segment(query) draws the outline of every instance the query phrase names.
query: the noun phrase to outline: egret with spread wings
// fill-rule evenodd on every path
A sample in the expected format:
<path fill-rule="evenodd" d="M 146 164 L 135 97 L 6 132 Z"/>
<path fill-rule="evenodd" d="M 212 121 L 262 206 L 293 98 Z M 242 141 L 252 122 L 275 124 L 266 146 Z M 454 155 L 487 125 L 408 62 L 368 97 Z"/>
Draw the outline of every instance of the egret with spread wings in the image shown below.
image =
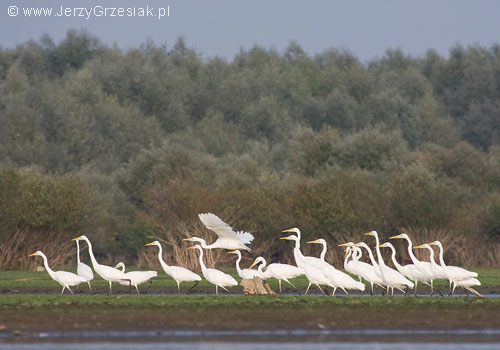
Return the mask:
<path fill-rule="evenodd" d="M 202 223 L 209 229 L 213 231 L 217 234 L 218 238 L 214 243 L 207 245 L 203 239 L 195 237 L 183 239 L 189 241 L 195 241 L 200 242 L 202 247 L 205 249 L 221 248 L 233 250 L 239 250 L 243 249 L 248 251 L 252 251 L 247 245 L 253 241 L 254 237 L 251 233 L 240 231 L 236 232 L 227 224 L 217 216 L 211 213 L 199 214 L 199 216 Z"/>

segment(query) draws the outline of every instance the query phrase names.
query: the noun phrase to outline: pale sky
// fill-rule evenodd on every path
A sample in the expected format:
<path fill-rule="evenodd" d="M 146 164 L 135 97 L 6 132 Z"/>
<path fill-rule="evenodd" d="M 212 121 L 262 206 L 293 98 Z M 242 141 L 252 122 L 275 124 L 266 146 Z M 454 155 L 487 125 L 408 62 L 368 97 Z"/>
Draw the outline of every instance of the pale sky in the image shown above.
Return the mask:
<path fill-rule="evenodd" d="M 42 33 L 47 33 L 57 41 L 63 38 L 67 30 L 85 28 L 107 44 L 115 44 L 124 49 L 136 47 L 148 40 L 171 47 L 178 36 L 183 36 L 188 44 L 207 57 L 220 56 L 231 60 L 241 48 L 250 49 L 254 44 L 283 51 L 291 41 L 295 41 L 311 55 L 333 47 L 349 50 L 363 60 L 382 56 L 387 48 L 399 48 L 409 54 L 422 56 L 430 47 L 445 55 L 454 44 L 489 46 L 500 41 L 500 1 L 486 0 L 477 1 L 451 0 L 379 1 L 373 0 L 325 1 L 271 0 L 91 0 L 1 0 L 0 11 L 0 47 L 13 47 L 30 39 L 39 39 Z M 105 7 L 135 8 L 136 12 L 142 7 L 150 6 L 155 17 L 97 17 L 93 15 L 88 19 L 80 17 L 58 17 L 53 14 L 60 12 L 61 5 L 66 8 L 85 7 L 100 15 Z M 24 8 L 36 7 L 53 7 L 52 17 L 28 17 L 23 15 Z M 158 8 L 170 6 L 170 16 L 159 19 L 157 15 Z M 9 11 L 15 14 L 16 9 L 10 7 L 16 5 L 18 16 L 9 16 Z M 83 14 L 77 9 L 75 14 Z"/>

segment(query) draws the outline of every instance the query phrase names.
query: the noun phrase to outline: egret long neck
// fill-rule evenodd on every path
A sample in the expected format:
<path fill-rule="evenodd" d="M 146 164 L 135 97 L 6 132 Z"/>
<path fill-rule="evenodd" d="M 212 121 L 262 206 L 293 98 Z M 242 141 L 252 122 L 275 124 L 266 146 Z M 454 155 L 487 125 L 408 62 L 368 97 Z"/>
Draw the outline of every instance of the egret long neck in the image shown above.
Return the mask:
<path fill-rule="evenodd" d="M 446 267 L 446 265 L 444 261 L 443 254 L 444 256 L 443 247 L 440 245 L 438 245 L 440 251 L 439 254 L 439 259 L 441 266 L 442 267 Z"/>
<path fill-rule="evenodd" d="M 378 265 L 374 258 L 372 251 L 367 247 L 363 247 L 367 250 L 369 257 L 369 258 L 372 264 L 375 268 L 378 268 Z"/>
<path fill-rule="evenodd" d="M 415 256 L 412 249 L 413 249 L 411 240 L 410 239 L 405 237 L 405 238 L 408 242 L 408 251 L 410 258 L 412 261 L 414 265 L 416 265 L 420 264 L 420 262 Z"/>
<path fill-rule="evenodd" d="M 240 253 L 239 255 L 239 251 L 236 252 L 238 252 L 237 255 L 238 257 L 236 261 L 236 268 L 239 275 L 243 274 L 242 273 L 242 271 L 240 267 L 240 262 L 242 258 Z M 260 266 L 259 267 L 260 269 Z"/>
<path fill-rule="evenodd" d="M 425 247 L 429 250 L 430 254 L 430 261 L 433 266 L 438 267 L 439 267 L 435 261 L 434 256 L 434 252 L 432 248 L 432 247 L 428 246 L 430 247 Z"/>
<path fill-rule="evenodd" d="M 322 247 L 323 245 L 322 251 L 320 255 L 320 260 L 325 263 L 326 262 L 325 258 L 327 250 L 327 248 L 326 243 L 322 242 L 321 241 Z"/>
<path fill-rule="evenodd" d="M 300 250 L 300 238 L 299 238 L 295 240 L 294 257 L 296 261 L 297 266 L 302 265 L 304 256 L 303 255 Z"/>
<path fill-rule="evenodd" d="M 348 251 L 344 260 L 344 269 L 347 265 L 347 262 L 352 253 L 352 251 L 351 247 L 347 247 Z"/>
<path fill-rule="evenodd" d="M 201 247 L 198 249 L 200 253 L 199 258 L 200 265 L 203 273 L 205 273 L 205 272 L 207 269 L 203 261 L 203 250 Z"/>
<path fill-rule="evenodd" d="M 391 250 L 391 258 L 395 267 L 399 270 L 403 267 L 397 262 L 396 257 L 396 253 L 395 248 L 391 245 L 389 245 L 389 247 Z"/>
<path fill-rule="evenodd" d="M 162 246 L 160 245 L 158 245 L 159 250 L 158 254 L 158 258 L 161 265 L 164 270 L 169 268 L 169 265 L 163 260 L 162 253 Z"/>
<path fill-rule="evenodd" d="M 50 268 L 48 264 L 48 260 L 46 256 L 44 254 L 40 256 L 42 257 L 44 262 L 44 266 L 46 270 L 49 274 L 52 277 L 50 278 L 56 279 L 55 276 L 55 272 Z"/>
<path fill-rule="evenodd" d="M 80 253 L 79 240 L 76 240 L 77 248 L 77 263 L 80 264 Z"/>
<path fill-rule="evenodd" d="M 91 242 L 88 239 L 84 238 L 87 244 L 89 249 L 89 253 L 94 270 L 100 265 L 96 260 L 94 254 L 93 255 L 93 250 Z"/>
<path fill-rule="evenodd" d="M 383 260 L 380 249 L 379 244 L 379 239 L 377 234 L 374 235 L 376 242 L 376 251 L 378 259 L 378 262 L 380 266 L 385 266 L 385 262 Z"/>

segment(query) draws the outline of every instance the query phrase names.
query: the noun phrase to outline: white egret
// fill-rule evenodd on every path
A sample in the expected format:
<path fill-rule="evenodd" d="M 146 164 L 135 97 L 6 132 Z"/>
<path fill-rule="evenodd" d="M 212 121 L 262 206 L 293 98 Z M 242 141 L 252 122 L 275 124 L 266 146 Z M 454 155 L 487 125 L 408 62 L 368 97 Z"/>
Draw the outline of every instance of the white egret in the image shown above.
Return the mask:
<path fill-rule="evenodd" d="M 414 265 L 419 271 L 425 275 L 428 281 L 430 281 L 431 290 L 430 295 L 432 296 L 434 293 L 433 280 L 436 279 L 432 270 L 430 262 L 426 262 L 418 260 L 414 254 L 412 248 L 413 246 L 411 240 L 407 234 L 405 233 L 389 237 L 389 239 L 406 239 L 408 243 L 408 253 Z M 437 291 L 442 295 L 438 288 Z"/>
<path fill-rule="evenodd" d="M 39 256 L 43 258 L 45 268 L 48 273 L 52 279 L 59 283 L 63 287 L 61 293 L 62 295 L 65 289 L 67 289 L 73 294 L 74 294 L 70 287 L 71 286 L 77 286 L 81 283 L 85 283 L 86 282 L 85 278 L 71 272 L 63 271 L 54 271 L 49 267 L 47 258 L 44 253 L 40 251 L 36 251 L 28 256 Z"/>
<path fill-rule="evenodd" d="M 371 287 L 370 294 L 373 295 L 374 293 L 374 283 L 382 287 L 381 285 L 383 282 L 381 278 L 377 273 L 373 264 L 375 262 L 373 258 L 371 250 L 366 246 L 369 253 L 370 259 L 372 264 L 364 263 L 366 262 L 359 261 L 362 255 L 361 249 L 353 243 L 349 242 L 350 243 L 339 244 L 339 246 L 351 246 L 354 252 L 357 253 L 353 257 L 354 266 L 356 271 L 356 275 L 370 283 Z"/>
<path fill-rule="evenodd" d="M 312 257 L 303 256 L 300 250 L 300 237 L 293 235 L 279 238 L 283 240 L 291 240 L 295 241 L 294 253 L 294 257 L 296 261 L 297 266 L 303 269 L 305 275 L 309 282 L 309 284 L 306 290 L 304 295 L 307 295 L 309 289 L 312 284 L 316 285 L 324 296 L 325 294 L 320 285 L 330 285 L 329 279 L 323 274 L 322 269 L 322 263 L 320 259 Z M 282 232 L 291 232 L 290 230 L 286 230 Z"/>
<path fill-rule="evenodd" d="M 197 241 L 201 243 L 203 248 L 206 249 L 221 248 L 233 250 L 239 250 L 243 249 L 248 251 L 252 250 L 246 246 L 253 241 L 254 237 L 251 233 L 240 231 L 236 232 L 226 223 L 217 216 L 211 213 L 204 214 L 198 214 L 199 218 L 206 227 L 217 234 L 218 238 L 214 243 L 208 245 L 200 238 L 195 239 L 189 238 L 183 239 L 187 241 Z"/>
<path fill-rule="evenodd" d="M 175 280 L 177 284 L 178 288 L 178 292 L 180 295 L 180 283 L 185 282 L 196 282 L 188 291 L 192 290 L 201 280 L 201 277 L 197 274 L 193 272 L 186 268 L 178 266 L 171 266 L 166 263 L 163 259 L 162 254 L 162 246 L 158 240 L 148 243 L 144 246 L 156 246 L 159 248 L 158 257 L 160 263 L 165 273 Z"/>
<path fill-rule="evenodd" d="M 363 273 L 362 277 L 371 283 L 379 284 L 381 287 L 384 283 L 380 273 L 380 269 L 378 264 L 375 260 L 372 252 L 370 248 L 363 242 L 361 242 L 356 244 L 357 247 L 361 247 L 365 248 L 368 253 L 369 259 L 371 264 L 362 263 L 360 260 L 358 263 L 358 272 Z M 372 289 L 371 293 L 373 296 L 373 284 L 372 285 Z M 386 289 L 386 286 L 381 288 Z"/>
<path fill-rule="evenodd" d="M 228 251 L 229 254 L 236 254 L 238 257 L 236 261 L 236 267 L 238 275 L 243 279 L 254 279 L 252 278 L 257 277 L 261 278 L 260 274 L 258 270 L 252 270 L 253 264 L 250 268 L 246 269 L 241 269 L 239 264 L 242 258 L 241 253 L 239 250 Z"/>
<path fill-rule="evenodd" d="M 475 278 L 479 275 L 475 272 L 469 271 L 460 267 L 454 266 L 449 266 L 445 264 L 443 256 L 444 252 L 443 246 L 440 241 L 434 241 L 427 244 L 431 245 L 435 245 L 439 247 L 439 258 L 440 264 L 450 282 L 453 283 L 453 287 L 450 291 L 450 295 L 452 295 L 456 286 L 460 286 L 480 296 L 482 296 L 472 288 L 470 287 L 480 285 L 482 284 Z"/>
<path fill-rule="evenodd" d="M 199 245 L 195 245 L 186 249 L 198 249 L 200 254 L 199 256 L 199 260 L 203 276 L 204 276 L 206 280 L 215 285 L 216 289 L 216 295 L 218 295 L 218 287 L 221 287 L 229 293 L 231 292 L 225 287 L 235 286 L 239 284 L 233 277 L 219 270 L 211 268 L 206 267 L 203 261 L 203 248 Z"/>
<path fill-rule="evenodd" d="M 139 271 L 125 272 L 125 265 L 123 262 L 119 262 L 114 268 L 116 269 L 121 268 L 121 270 L 130 280 L 130 284 L 136 288 L 138 294 L 140 294 L 138 289 L 138 285 L 142 284 L 149 281 L 151 286 L 151 279 L 157 276 L 157 271 Z M 118 282 L 122 285 L 129 285 L 129 283 L 125 282 Z"/>
<path fill-rule="evenodd" d="M 278 280 L 279 286 L 279 291 L 281 295 L 282 290 L 281 283 L 282 280 L 288 283 L 298 292 L 297 288 L 289 280 L 305 274 L 303 269 L 289 264 L 273 263 L 268 266 L 264 272 L 263 270 L 266 266 L 266 260 L 261 256 L 256 258 L 254 262 L 250 267 L 251 268 L 256 265 L 260 263 L 258 270 L 262 279 L 266 279 L 273 278 Z"/>
<path fill-rule="evenodd" d="M 92 269 L 87 265 L 80 260 L 80 253 L 79 240 L 76 240 L 77 250 L 77 274 L 85 279 L 88 284 L 91 293 L 92 293 L 92 289 L 90 283 L 90 282 L 94 277 Z"/>
<path fill-rule="evenodd" d="M 92 264 L 94 269 L 100 277 L 109 282 L 110 294 L 112 293 L 112 282 L 126 282 L 130 283 L 130 279 L 128 279 L 124 273 L 110 266 L 99 264 L 95 258 L 93 252 L 92 245 L 88 238 L 84 235 L 72 239 L 74 241 L 83 240 L 87 243 Z"/>
<path fill-rule="evenodd" d="M 414 294 L 416 297 L 418 281 L 430 286 L 429 282 L 430 280 L 426 275 L 416 268 L 414 264 L 400 265 L 397 261 L 395 257 L 396 253 L 394 246 L 389 242 L 380 245 L 380 247 L 389 247 L 391 250 L 391 255 L 393 263 L 399 272 L 414 282 L 415 285 L 414 290 Z"/>
<path fill-rule="evenodd" d="M 354 275 L 357 275 L 355 267 L 354 257 L 355 253 L 351 246 L 346 246 L 344 257 L 344 270 Z M 357 276 L 359 277 L 359 281 L 361 282 L 361 277 Z M 349 259 L 352 254 L 352 258 L 350 261 Z"/>
<path fill-rule="evenodd" d="M 401 290 L 404 294 L 408 293 L 404 291 L 403 288 L 414 288 L 414 283 L 409 280 L 402 274 L 398 271 L 387 266 L 384 261 L 381 254 L 380 249 L 380 244 L 378 234 L 376 231 L 370 231 L 364 235 L 369 235 L 374 237 L 376 241 L 376 245 L 375 249 L 377 254 L 379 267 L 382 279 L 385 285 L 389 286 L 392 290 L 392 296 L 394 293 L 394 288 Z"/>
<path fill-rule="evenodd" d="M 325 239 L 319 239 L 307 242 L 307 243 L 311 243 L 320 244 L 323 246 L 320 258 L 323 264 L 322 267 L 323 274 L 329 279 L 331 285 L 334 289 L 332 293 L 332 297 L 334 295 L 337 288 L 341 288 L 348 296 L 346 289 L 351 289 L 360 290 L 362 293 L 365 289 L 365 285 L 363 283 L 356 281 L 350 276 L 343 272 L 338 270 L 332 265 L 326 262 L 325 258 L 327 250 L 327 245 Z"/>

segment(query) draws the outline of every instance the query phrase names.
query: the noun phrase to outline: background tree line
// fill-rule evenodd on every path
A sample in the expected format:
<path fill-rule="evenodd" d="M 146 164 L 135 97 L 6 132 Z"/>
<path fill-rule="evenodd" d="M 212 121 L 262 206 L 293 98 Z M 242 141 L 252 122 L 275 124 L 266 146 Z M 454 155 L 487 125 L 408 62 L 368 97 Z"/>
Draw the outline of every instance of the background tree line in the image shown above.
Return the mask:
<path fill-rule="evenodd" d="M 406 231 L 421 243 L 434 238 L 443 240 L 452 263 L 472 265 L 495 265 L 499 261 L 500 207 L 500 47 L 453 46 L 446 58 L 431 50 L 421 57 L 411 57 L 398 50 L 387 50 L 384 56 L 364 63 L 348 51 L 329 49 L 312 57 L 294 42 L 283 53 L 257 46 L 242 51 L 231 60 L 205 57 L 180 39 L 173 45 L 159 45 L 147 42 L 136 49 L 125 50 L 105 45 L 84 31 L 68 31 L 66 38 L 57 44 L 48 36 L 22 44 L 13 49 L 0 48 L 0 249 L 3 253 L 0 268 L 27 267 L 34 263 L 24 257 L 43 243 L 51 258 L 64 263 L 73 245 L 64 242 L 83 232 L 93 240 L 100 258 L 145 262 L 149 255 L 140 247 L 152 237 L 158 237 L 174 248 L 186 234 L 208 234 L 198 224 L 197 213 L 212 211 L 239 229 L 255 232 L 254 252 L 279 261 L 291 259 L 291 248 L 276 239 L 283 228 L 300 227 L 306 238 L 325 237 L 330 243 L 330 258 L 341 259 L 341 250 L 333 250 L 333 243 L 360 239 L 362 233 L 375 229 L 383 236 Z M 185 252 L 172 248 L 169 259 L 180 258 Z"/>

